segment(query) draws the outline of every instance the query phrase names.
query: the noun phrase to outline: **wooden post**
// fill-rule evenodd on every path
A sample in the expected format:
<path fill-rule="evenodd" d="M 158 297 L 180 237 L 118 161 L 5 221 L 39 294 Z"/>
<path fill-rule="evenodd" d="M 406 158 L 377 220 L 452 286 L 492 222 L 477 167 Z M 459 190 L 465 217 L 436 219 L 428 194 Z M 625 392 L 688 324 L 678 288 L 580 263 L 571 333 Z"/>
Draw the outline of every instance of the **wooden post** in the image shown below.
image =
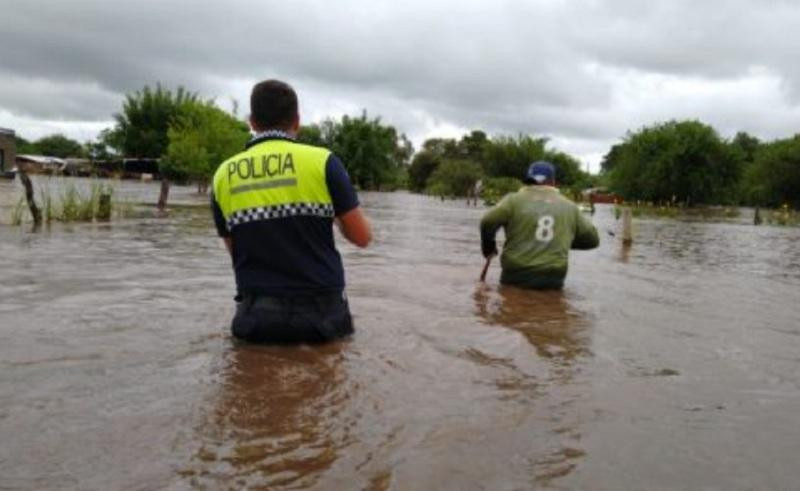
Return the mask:
<path fill-rule="evenodd" d="M 111 216 L 111 193 L 104 193 L 99 196 L 97 219 L 99 220 L 106 221 L 110 220 Z"/>
<path fill-rule="evenodd" d="M 170 184 L 168 179 L 162 177 L 160 190 L 160 194 L 157 206 L 159 210 L 164 210 L 166 206 L 169 194 Z"/>
<path fill-rule="evenodd" d="M 623 226 L 622 239 L 624 245 L 631 245 L 633 241 L 632 230 L 632 213 L 630 207 L 625 207 L 622 211 Z"/>
<path fill-rule="evenodd" d="M 21 166 L 18 170 L 18 174 L 25 189 L 25 196 L 34 221 L 34 226 L 39 227 L 42 222 L 42 216 L 41 212 L 36 204 L 34 194 L 33 187 L 30 178 Z"/>
<path fill-rule="evenodd" d="M 762 223 L 762 219 L 760 215 L 760 211 L 759 207 L 756 207 L 755 209 L 754 220 L 754 225 L 759 225 Z"/>

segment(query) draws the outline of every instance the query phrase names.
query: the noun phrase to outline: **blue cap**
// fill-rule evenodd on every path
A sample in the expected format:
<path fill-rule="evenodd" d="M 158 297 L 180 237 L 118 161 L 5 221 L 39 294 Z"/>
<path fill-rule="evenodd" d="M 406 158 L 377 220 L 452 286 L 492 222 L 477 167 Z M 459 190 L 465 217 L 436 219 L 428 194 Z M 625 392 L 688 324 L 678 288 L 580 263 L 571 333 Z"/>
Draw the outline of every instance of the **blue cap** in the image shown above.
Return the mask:
<path fill-rule="evenodd" d="M 538 184 L 541 184 L 555 179 L 555 167 L 551 163 L 544 161 L 536 161 L 529 166 L 525 176 L 525 180 L 534 182 Z"/>

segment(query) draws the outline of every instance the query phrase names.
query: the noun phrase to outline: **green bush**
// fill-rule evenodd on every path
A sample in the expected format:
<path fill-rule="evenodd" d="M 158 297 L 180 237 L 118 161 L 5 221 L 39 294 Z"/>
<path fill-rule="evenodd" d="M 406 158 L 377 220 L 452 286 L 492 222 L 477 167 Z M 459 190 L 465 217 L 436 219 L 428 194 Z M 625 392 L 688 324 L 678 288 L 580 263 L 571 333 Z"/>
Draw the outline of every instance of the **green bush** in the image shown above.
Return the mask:
<path fill-rule="evenodd" d="M 477 163 L 469 160 L 444 160 L 431 175 L 428 181 L 428 193 L 439 196 L 454 197 L 462 197 L 469 196 L 474 188 L 475 184 L 482 176 L 481 166 Z"/>
<path fill-rule="evenodd" d="M 493 205 L 500 201 L 506 195 L 515 192 L 521 188 L 524 184 L 519 179 L 508 177 L 497 177 L 495 178 L 487 178 L 483 180 L 480 196 L 486 205 Z"/>

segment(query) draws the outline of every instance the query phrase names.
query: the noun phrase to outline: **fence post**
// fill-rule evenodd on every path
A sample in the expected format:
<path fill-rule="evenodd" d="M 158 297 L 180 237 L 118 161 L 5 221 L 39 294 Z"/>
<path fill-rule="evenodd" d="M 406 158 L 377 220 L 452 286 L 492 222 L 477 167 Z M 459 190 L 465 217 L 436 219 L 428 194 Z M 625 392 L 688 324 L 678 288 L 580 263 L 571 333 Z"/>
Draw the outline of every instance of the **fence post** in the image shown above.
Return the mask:
<path fill-rule="evenodd" d="M 106 221 L 110 220 L 111 216 L 111 193 L 102 193 L 99 197 L 97 219 L 99 220 Z"/>
<path fill-rule="evenodd" d="M 30 179 L 24 169 L 20 166 L 18 173 L 21 182 L 25 189 L 25 196 L 34 221 L 34 226 L 39 227 L 42 222 L 42 215 L 35 201 L 33 187 Z"/>
<path fill-rule="evenodd" d="M 632 228 L 632 213 L 630 207 L 626 207 L 622 209 L 623 228 L 622 237 L 622 241 L 624 245 L 631 245 L 633 241 Z"/>

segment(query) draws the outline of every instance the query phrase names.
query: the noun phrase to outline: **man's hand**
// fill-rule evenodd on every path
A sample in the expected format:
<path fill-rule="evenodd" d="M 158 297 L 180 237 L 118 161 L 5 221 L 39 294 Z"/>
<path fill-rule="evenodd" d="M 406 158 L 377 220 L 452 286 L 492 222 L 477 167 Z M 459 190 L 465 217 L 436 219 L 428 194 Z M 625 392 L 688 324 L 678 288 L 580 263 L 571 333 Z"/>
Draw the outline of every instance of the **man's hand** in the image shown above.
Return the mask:
<path fill-rule="evenodd" d="M 490 259 L 489 258 L 497 256 L 498 254 L 496 243 L 493 239 L 492 241 L 482 241 L 482 251 L 484 258 Z"/>
<path fill-rule="evenodd" d="M 371 241 L 372 237 L 370 224 L 359 207 L 357 207 L 336 218 L 336 222 L 341 232 L 347 240 L 361 248 L 367 247 Z"/>

